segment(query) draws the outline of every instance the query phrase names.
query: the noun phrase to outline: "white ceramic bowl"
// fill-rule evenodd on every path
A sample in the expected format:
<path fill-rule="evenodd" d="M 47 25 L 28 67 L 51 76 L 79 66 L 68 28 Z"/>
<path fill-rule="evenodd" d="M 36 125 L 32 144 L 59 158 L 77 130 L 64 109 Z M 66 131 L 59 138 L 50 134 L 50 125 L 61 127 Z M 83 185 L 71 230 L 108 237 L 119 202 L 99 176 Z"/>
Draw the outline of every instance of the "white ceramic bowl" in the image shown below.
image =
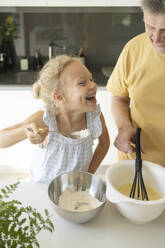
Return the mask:
<path fill-rule="evenodd" d="M 136 200 L 128 197 L 118 191 L 117 188 L 121 185 L 128 182 L 132 183 L 135 175 L 135 160 L 123 160 L 113 164 L 107 169 L 106 173 L 105 178 L 107 185 L 107 190 L 106 194 L 109 201 L 114 203 L 121 214 L 125 217 L 130 221 L 137 224 L 144 224 L 153 220 L 157 218 L 164 211 L 165 207 L 165 168 L 161 166 L 147 161 L 143 161 L 143 165 L 142 170 L 144 183 L 152 188 L 163 196 L 160 200 L 148 201 Z"/>

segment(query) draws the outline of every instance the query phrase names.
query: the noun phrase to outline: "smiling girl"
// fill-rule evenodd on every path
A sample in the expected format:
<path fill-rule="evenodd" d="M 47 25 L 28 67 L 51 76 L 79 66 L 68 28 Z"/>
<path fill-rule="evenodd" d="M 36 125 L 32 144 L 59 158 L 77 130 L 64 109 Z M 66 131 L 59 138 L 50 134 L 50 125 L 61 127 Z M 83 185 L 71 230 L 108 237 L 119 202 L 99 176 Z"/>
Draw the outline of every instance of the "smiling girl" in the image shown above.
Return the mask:
<path fill-rule="evenodd" d="M 55 177 L 65 172 L 74 171 L 86 171 L 94 173 L 104 158 L 109 148 L 109 137 L 104 118 L 97 103 L 96 96 L 97 86 L 93 79 L 91 74 L 85 66 L 81 63 L 79 59 L 71 57 L 65 55 L 61 55 L 48 61 L 40 72 L 38 82 L 33 84 L 33 94 L 35 98 L 42 99 L 45 104 L 43 110 L 36 112 L 20 123 L 0 131 L 0 147 L 8 147 L 21 141 L 28 138 L 32 144 L 36 144 L 31 166 L 31 179 L 35 182 L 49 183 Z M 98 143 L 93 154 L 93 140 L 98 138 Z"/>

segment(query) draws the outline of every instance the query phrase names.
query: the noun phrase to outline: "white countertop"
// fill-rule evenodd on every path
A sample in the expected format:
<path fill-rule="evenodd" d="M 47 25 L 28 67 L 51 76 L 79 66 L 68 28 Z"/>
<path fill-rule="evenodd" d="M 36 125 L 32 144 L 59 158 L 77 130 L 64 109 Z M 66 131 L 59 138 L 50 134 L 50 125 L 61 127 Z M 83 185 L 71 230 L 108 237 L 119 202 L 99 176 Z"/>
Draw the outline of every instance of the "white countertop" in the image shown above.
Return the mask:
<path fill-rule="evenodd" d="M 20 84 L 14 84 L 16 85 L 12 84 L 14 85 L 8 84 L 0 84 L 0 91 L 15 91 L 19 90 L 17 91 L 21 90 L 30 91 L 32 90 L 32 85 Z M 98 90 L 106 90 L 106 86 L 99 86 L 98 84 Z"/>
<path fill-rule="evenodd" d="M 108 247 L 113 248 L 165 248 L 165 210 L 159 218 L 154 221 L 142 226 L 137 226 L 128 222 L 116 209 L 113 205 L 107 202 L 101 213 L 93 220 L 85 224 L 75 224 L 68 222 L 64 220 L 55 213 L 48 199 L 47 190 L 47 185 L 27 182 L 22 182 L 11 196 L 11 200 L 13 198 L 22 201 L 24 206 L 30 205 L 34 208 L 36 208 L 41 214 L 46 207 L 52 215 L 52 220 L 54 224 L 55 230 L 53 234 L 51 234 L 47 231 L 43 231 L 39 234 L 38 238 L 41 248 L 94 248 Z M 0 182 L 0 188 L 8 183 Z"/>

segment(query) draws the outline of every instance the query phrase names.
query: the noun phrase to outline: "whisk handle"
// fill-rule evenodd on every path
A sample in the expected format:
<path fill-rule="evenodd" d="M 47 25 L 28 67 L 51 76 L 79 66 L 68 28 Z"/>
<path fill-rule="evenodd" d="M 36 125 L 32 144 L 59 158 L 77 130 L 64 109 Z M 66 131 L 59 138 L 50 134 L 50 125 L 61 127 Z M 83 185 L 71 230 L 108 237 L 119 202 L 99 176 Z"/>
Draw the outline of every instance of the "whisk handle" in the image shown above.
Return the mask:
<path fill-rule="evenodd" d="M 141 153 L 140 144 L 140 140 L 141 128 L 137 127 L 136 134 L 136 171 L 141 171 L 142 166 Z"/>

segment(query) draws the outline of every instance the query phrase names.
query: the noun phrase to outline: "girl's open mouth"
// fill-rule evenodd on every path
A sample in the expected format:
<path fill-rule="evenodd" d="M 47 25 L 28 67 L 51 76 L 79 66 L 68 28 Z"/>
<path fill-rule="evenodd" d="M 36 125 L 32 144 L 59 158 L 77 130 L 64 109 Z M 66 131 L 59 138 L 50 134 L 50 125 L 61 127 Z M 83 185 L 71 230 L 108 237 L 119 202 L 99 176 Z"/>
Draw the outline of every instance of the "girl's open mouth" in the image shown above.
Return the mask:
<path fill-rule="evenodd" d="M 94 95 L 89 95 L 91 96 L 87 96 L 86 99 L 90 104 L 96 104 L 97 103 L 96 96 Z"/>

